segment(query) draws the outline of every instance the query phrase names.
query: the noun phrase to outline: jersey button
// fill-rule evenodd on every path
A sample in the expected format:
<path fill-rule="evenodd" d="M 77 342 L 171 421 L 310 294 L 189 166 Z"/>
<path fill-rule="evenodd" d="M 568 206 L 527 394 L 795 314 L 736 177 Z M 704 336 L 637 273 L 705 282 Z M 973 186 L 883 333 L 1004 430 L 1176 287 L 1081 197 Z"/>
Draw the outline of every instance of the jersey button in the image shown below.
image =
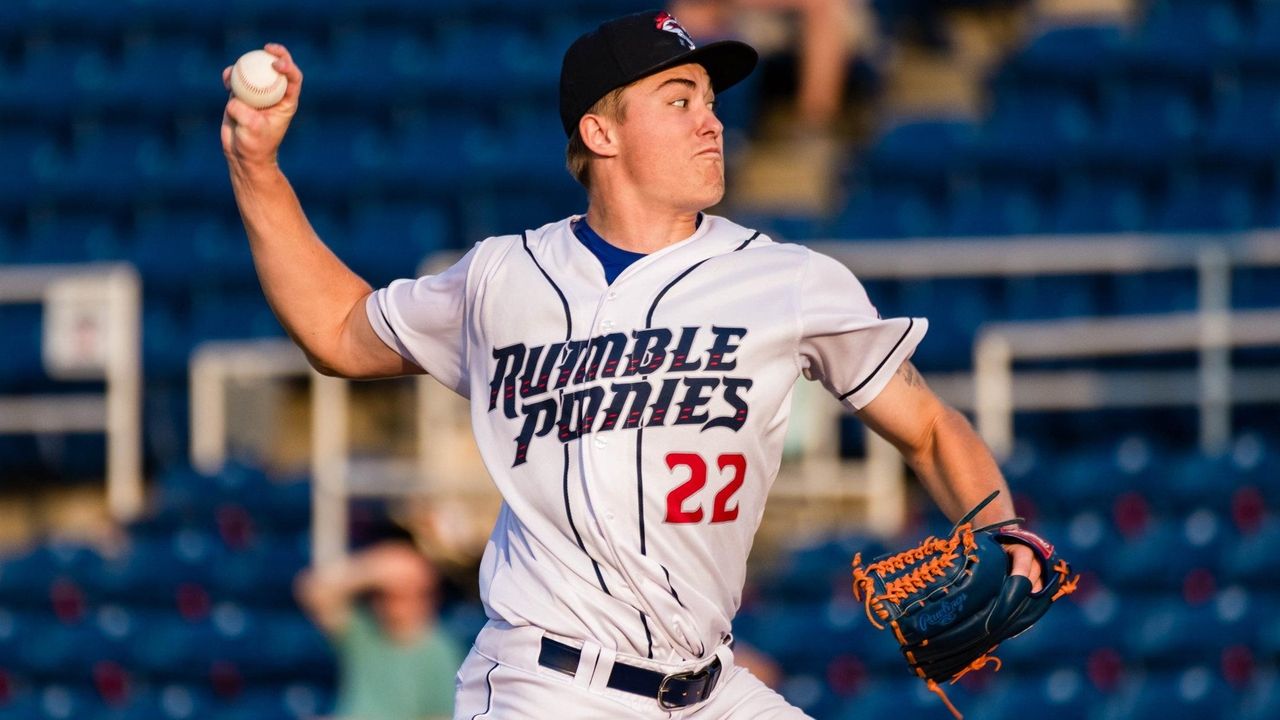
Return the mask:
<path fill-rule="evenodd" d="M 606 299 L 610 301 L 617 299 L 617 293 L 614 291 L 609 291 L 606 295 Z"/>
<path fill-rule="evenodd" d="M 614 322 L 611 320 L 605 319 L 607 320 L 602 321 L 601 326 L 602 330 L 611 330 L 614 326 Z"/>
<path fill-rule="evenodd" d="M 597 448 L 602 448 L 606 447 L 608 443 L 607 439 L 603 437 L 598 436 L 594 438 L 594 443 Z"/>

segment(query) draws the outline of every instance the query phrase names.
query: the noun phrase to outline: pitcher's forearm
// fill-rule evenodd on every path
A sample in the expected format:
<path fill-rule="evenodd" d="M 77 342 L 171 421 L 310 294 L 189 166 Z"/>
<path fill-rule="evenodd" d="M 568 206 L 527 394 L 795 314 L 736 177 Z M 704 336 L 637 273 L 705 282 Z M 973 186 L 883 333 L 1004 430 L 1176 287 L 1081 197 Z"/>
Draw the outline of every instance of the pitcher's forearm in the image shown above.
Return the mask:
<path fill-rule="evenodd" d="M 251 166 L 233 161 L 229 163 L 232 186 L 246 231 L 260 283 L 270 306 L 288 333 L 316 363 L 327 366 L 334 365 L 342 327 L 352 310 L 371 290 L 369 285 L 349 269 L 324 244 L 310 225 L 288 180 L 275 164 Z"/>
<path fill-rule="evenodd" d="M 1014 518 L 1014 510 L 1008 487 L 989 449 L 962 414 L 948 407 L 935 422 L 928 442 L 907 460 L 935 501 L 950 519 L 957 520 L 993 492 L 1000 489 L 1000 495 L 974 518 L 977 527 Z"/>

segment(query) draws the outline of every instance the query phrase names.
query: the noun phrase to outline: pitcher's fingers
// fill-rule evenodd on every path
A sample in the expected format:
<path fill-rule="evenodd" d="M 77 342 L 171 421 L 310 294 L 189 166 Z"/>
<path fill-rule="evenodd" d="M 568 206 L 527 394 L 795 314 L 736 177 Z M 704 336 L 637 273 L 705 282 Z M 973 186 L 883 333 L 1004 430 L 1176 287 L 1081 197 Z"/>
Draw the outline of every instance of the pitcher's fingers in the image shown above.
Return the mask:
<path fill-rule="evenodd" d="M 226 114 L 230 117 L 235 124 L 250 128 L 258 127 L 264 121 L 260 111 L 253 108 L 238 98 L 233 97 L 228 100 L 225 110 Z"/>
<path fill-rule="evenodd" d="M 225 89 L 230 90 L 230 82 L 231 74 L 233 70 L 233 66 L 227 66 L 222 73 L 222 78 L 224 85 Z"/>
<path fill-rule="evenodd" d="M 1011 558 L 1011 574 L 1027 576 L 1031 583 L 1033 592 L 1037 592 L 1042 588 L 1040 563 L 1036 559 L 1030 548 L 1020 545 L 1009 545 L 1005 547 Z"/>
<path fill-rule="evenodd" d="M 273 68 L 285 76 L 287 83 L 285 95 L 285 99 L 296 101 L 302 84 L 303 78 L 302 72 L 293 60 L 287 49 L 282 45 L 271 43 L 265 47 L 272 54 L 277 56 L 277 60 L 273 64 Z"/>

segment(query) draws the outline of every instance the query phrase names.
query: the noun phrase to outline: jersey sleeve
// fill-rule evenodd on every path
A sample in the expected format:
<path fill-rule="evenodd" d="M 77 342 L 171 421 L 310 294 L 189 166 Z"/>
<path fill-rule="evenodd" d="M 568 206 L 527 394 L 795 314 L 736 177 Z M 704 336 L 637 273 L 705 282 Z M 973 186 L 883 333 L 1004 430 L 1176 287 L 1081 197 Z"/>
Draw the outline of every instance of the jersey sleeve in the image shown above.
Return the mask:
<path fill-rule="evenodd" d="M 396 280 L 371 294 L 366 303 L 366 312 L 373 330 L 388 346 L 451 389 L 465 396 L 468 382 L 464 330 L 464 314 L 467 303 L 467 277 L 476 252 L 474 248 L 455 264 L 440 274 L 411 279 Z"/>
<path fill-rule="evenodd" d="M 850 409 L 859 410 L 876 397 L 903 362 L 909 358 L 927 330 L 927 319 L 905 317 L 882 319 L 861 284 L 849 269 L 830 257 L 809 251 L 800 286 L 800 366 L 806 378 L 820 382 Z"/>

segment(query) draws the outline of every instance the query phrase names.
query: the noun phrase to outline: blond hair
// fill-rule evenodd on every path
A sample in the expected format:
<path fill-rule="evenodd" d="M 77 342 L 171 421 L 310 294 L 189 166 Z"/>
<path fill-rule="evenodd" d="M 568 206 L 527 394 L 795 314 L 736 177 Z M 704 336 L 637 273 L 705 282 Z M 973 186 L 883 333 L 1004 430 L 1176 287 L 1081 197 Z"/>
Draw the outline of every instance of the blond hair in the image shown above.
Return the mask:
<path fill-rule="evenodd" d="M 586 146 L 577 129 L 575 129 L 569 139 L 566 149 L 566 166 L 571 175 L 586 188 L 590 188 L 590 161 L 598 156 Z M 623 122 L 625 115 L 625 104 L 621 98 L 625 87 L 621 87 L 613 90 L 595 103 L 585 114 L 599 115 L 615 122 Z"/>

